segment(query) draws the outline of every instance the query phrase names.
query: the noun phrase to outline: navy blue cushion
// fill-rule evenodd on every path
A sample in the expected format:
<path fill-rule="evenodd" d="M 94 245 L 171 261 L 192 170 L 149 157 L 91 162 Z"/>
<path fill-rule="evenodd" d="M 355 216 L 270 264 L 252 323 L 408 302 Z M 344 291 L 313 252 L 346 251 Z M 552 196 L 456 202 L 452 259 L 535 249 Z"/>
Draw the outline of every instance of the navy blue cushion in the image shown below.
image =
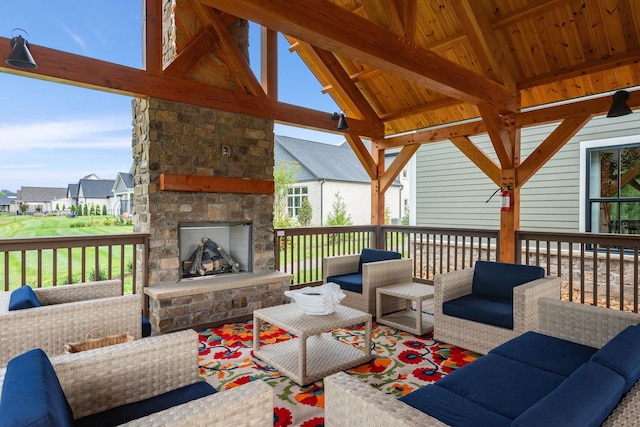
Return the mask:
<path fill-rule="evenodd" d="M 88 416 L 76 420 L 76 426 L 97 427 L 116 426 L 184 403 L 210 395 L 216 392 L 214 388 L 209 384 L 205 382 L 200 382 L 171 391 L 151 398 L 117 407 L 109 410 Z"/>
<path fill-rule="evenodd" d="M 401 259 L 401 254 L 397 252 L 384 250 L 364 248 L 361 252 L 358 268 L 358 272 L 361 273 L 362 271 L 362 264 L 372 262 L 383 261 L 397 259 Z"/>
<path fill-rule="evenodd" d="M 470 401 L 459 395 L 444 388 L 440 387 L 436 383 L 418 389 L 400 398 L 399 400 L 443 422 L 447 425 L 465 427 L 471 426 L 482 427 L 496 427 L 509 426 L 512 420 L 489 410 L 482 406 Z"/>
<path fill-rule="evenodd" d="M 593 427 L 600 426 L 617 405 L 622 396 L 626 381 L 617 373 L 603 366 L 593 362 L 587 362 L 570 376 L 555 390 L 514 420 L 513 425 L 522 427 L 527 426 L 536 427 L 540 426 Z"/>
<path fill-rule="evenodd" d="M 362 293 L 362 273 L 351 273 L 353 274 L 348 274 L 332 276 L 327 277 L 327 282 L 333 282 L 339 285 L 341 289 L 346 290 L 357 293 Z"/>
<path fill-rule="evenodd" d="M 18 288 L 11 292 L 9 306 L 8 311 L 25 309 L 29 308 L 40 307 L 41 305 L 38 299 L 33 290 L 30 286 L 26 285 Z"/>
<path fill-rule="evenodd" d="M 514 419 L 532 406 L 552 391 L 565 380 L 565 377 L 546 371 L 494 354 L 488 354 L 466 366 L 453 372 L 437 382 L 438 386 L 445 388 L 491 411 L 499 414 L 507 418 Z"/>
<path fill-rule="evenodd" d="M 54 426 L 60 427 L 73 425 L 73 414 L 62 389 L 54 369 L 45 353 L 40 349 L 34 349 L 15 357 L 9 361 L 6 370 L 0 403 L 0 426 L 7 427 L 19 426 L 42 427 Z"/>
<path fill-rule="evenodd" d="M 591 357 L 598 349 L 591 347 L 565 340 L 529 331 L 491 350 L 489 354 L 496 354 L 548 371 L 567 377 L 569 376 L 584 363 L 588 362 Z"/>
<path fill-rule="evenodd" d="M 510 299 L 481 296 L 471 294 L 452 300 L 442 303 L 443 313 L 450 316 L 456 317 L 509 329 L 513 329 L 513 303 Z"/>
<path fill-rule="evenodd" d="M 150 322 L 146 317 L 142 316 L 141 321 L 142 319 L 142 337 L 147 337 L 151 335 L 151 326 Z"/>
<path fill-rule="evenodd" d="M 543 268 L 535 266 L 484 261 L 476 261 L 473 274 L 472 289 L 473 294 L 512 299 L 513 297 L 513 288 L 519 285 L 545 277 L 545 272 Z"/>
<path fill-rule="evenodd" d="M 629 326 L 613 338 L 592 356 L 592 360 L 609 368 L 616 372 L 625 378 L 626 384 L 625 393 L 632 388 L 635 383 L 640 379 L 640 326 Z"/>

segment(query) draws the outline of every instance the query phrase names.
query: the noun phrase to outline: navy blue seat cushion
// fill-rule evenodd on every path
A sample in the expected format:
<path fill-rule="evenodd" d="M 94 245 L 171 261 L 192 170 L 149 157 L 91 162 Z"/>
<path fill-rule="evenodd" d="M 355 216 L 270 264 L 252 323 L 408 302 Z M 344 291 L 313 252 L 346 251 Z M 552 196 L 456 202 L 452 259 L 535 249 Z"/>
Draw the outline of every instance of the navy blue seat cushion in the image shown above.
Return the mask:
<path fill-rule="evenodd" d="M 141 321 L 142 319 L 142 337 L 147 337 L 151 335 L 151 326 L 150 322 L 146 317 L 142 316 Z"/>
<path fill-rule="evenodd" d="M 327 278 L 327 282 L 333 282 L 339 285 L 341 289 L 351 291 L 351 292 L 362 293 L 362 273 L 352 273 L 343 275 L 329 276 Z"/>
<path fill-rule="evenodd" d="M 364 248 L 361 252 L 358 268 L 358 272 L 361 273 L 362 271 L 362 264 L 372 262 L 383 261 L 397 259 L 401 259 L 401 254 L 397 252 L 384 250 Z"/>
<path fill-rule="evenodd" d="M 462 297 L 447 301 L 442 304 L 442 309 L 444 314 L 455 317 L 509 329 L 513 329 L 513 304 L 511 299 L 491 297 L 471 294 Z"/>
<path fill-rule="evenodd" d="M 640 377 L 640 326 L 629 326 L 614 337 L 599 350 L 594 354 L 591 360 L 605 366 L 621 375 L 626 381 L 625 393 L 630 390 Z"/>
<path fill-rule="evenodd" d="M 400 398 L 399 400 L 451 426 L 455 426 L 466 427 L 470 426 L 483 427 L 497 427 L 510 426 L 512 420 L 501 415 L 491 411 L 484 407 L 466 399 L 459 395 L 444 388 L 440 387 L 436 383 L 418 389 Z"/>
<path fill-rule="evenodd" d="M 438 385 L 506 418 L 514 419 L 535 404 L 552 391 L 565 380 L 564 376 L 545 371 L 520 362 L 512 360 L 496 354 L 488 354 L 466 366 L 453 372 L 437 382 Z"/>
<path fill-rule="evenodd" d="M 624 378 L 612 370 L 594 362 L 587 362 L 577 370 L 553 391 L 514 420 L 513 426 L 526 427 L 548 426 L 579 427 L 600 426 L 614 409 L 623 395 L 625 384 Z"/>
<path fill-rule="evenodd" d="M 34 349 L 15 357 L 9 361 L 6 370 L 0 403 L 0 426 L 7 427 L 21 427 L 25 426 L 36 427 L 45 427 L 54 426 L 61 427 L 73 425 L 73 414 L 62 389 L 54 369 L 45 353 L 40 349 Z"/>
<path fill-rule="evenodd" d="M 184 403 L 210 395 L 216 392 L 214 388 L 209 384 L 205 382 L 200 382 L 171 391 L 151 398 L 110 409 L 106 411 L 84 417 L 76 420 L 75 426 L 97 427 L 116 426 Z"/>
<path fill-rule="evenodd" d="M 573 372 L 590 359 L 598 349 L 569 341 L 529 331 L 491 350 L 489 354 L 496 354 L 566 377 L 570 376 Z"/>
<path fill-rule="evenodd" d="M 42 306 L 41 305 L 38 299 L 33 290 L 30 286 L 26 285 L 18 288 L 11 292 L 8 310 L 10 311 L 38 307 Z"/>
<path fill-rule="evenodd" d="M 542 267 L 517 264 L 504 263 L 485 261 L 476 261 L 473 277 L 472 286 L 472 293 L 477 295 L 490 296 L 500 298 L 506 298 L 512 300 L 514 287 L 544 277 L 546 273 Z"/>

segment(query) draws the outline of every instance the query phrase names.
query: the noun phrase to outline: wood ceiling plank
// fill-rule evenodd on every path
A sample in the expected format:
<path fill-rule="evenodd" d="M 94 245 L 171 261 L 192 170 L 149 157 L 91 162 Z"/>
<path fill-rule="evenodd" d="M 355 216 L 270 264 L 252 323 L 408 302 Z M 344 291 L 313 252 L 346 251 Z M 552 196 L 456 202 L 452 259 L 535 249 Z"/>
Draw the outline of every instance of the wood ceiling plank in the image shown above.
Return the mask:
<path fill-rule="evenodd" d="M 379 116 L 382 121 L 389 121 L 399 119 L 426 112 L 461 104 L 462 101 L 450 98 L 442 98 L 442 99 L 427 103 L 413 106 L 383 114 Z"/>
<path fill-rule="evenodd" d="M 449 96 L 475 104 L 485 102 L 507 111 L 515 111 L 517 107 L 515 96 L 503 86 L 443 58 L 435 53 L 409 42 L 387 30 L 353 14 L 345 13 L 344 9 L 324 0 L 308 0 L 304 2 L 291 2 L 287 0 L 273 0 L 267 3 L 261 0 L 238 0 L 231 2 L 224 0 L 200 0 L 202 3 L 255 22 L 312 44 L 320 45 L 325 49 L 355 61 L 371 65 L 404 79 L 432 89 Z"/>
<path fill-rule="evenodd" d="M 30 48 L 39 65 L 38 69 L 19 69 L 7 66 L 4 62 L 0 63 L 0 72 L 36 78 L 48 81 L 136 97 L 153 97 L 269 119 L 288 124 L 336 133 L 335 124 L 329 113 L 280 102 L 269 101 L 265 96 L 260 97 L 238 92 L 234 92 L 189 80 L 138 69 L 31 44 Z M 384 136 L 384 129 L 382 125 L 349 118 L 350 132 L 371 138 L 380 138 Z M 10 40 L 0 36 L 0 57 L 7 57 L 10 53 Z"/>
<path fill-rule="evenodd" d="M 500 166 L 496 163 L 488 156 L 467 137 L 463 136 L 448 138 L 455 146 L 491 180 L 498 186 L 501 186 L 501 175 Z"/>
<path fill-rule="evenodd" d="M 393 0 L 361 0 L 361 4 L 368 20 L 384 27 L 396 34 L 403 37 L 405 36 L 405 30 Z"/>
<path fill-rule="evenodd" d="M 404 37 L 411 42 L 415 42 L 416 33 L 417 25 L 417 1 L 413 0 L 396 0 L 399 5 L 398 8 L 398 12 L 404 28 Z"/>

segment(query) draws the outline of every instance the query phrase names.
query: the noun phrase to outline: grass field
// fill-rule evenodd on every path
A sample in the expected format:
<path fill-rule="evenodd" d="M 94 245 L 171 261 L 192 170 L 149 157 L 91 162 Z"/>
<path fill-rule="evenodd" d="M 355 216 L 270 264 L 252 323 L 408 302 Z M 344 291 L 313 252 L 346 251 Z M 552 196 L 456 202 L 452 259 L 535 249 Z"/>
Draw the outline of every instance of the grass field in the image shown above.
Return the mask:
<path fill-rule="evenodd" d="M 108 278 L 108 260 L 110 254 L 112 261 L 111 268 L 111 277 L 120 277 L 121 268 L 125 271 L 125 292 L 131 292 L 132 285 L 130 276 L 133 266 L 133 255 L 130 247 L 125 251 L 124 260 L 121 256 L 120 246 L 112 246 L 111 255 L 108 247 L 98 247 L 99 271 L 95 272 L 95 248 L 86 248 L 84 255 L 85 265 L 82 265 L 83 254 L 81 248 L 56 251 L 54 264 L 54 250 L 30 251 L 26 251 L 24 259 L 24 269 L 26 273 L 26 284 L 37 286 L 40 274 L 42 286 L 49 286 L 53 284 L 54 266 L 56 271 L 56 284 L 77 283 L 83 281 L 82 273 L 84 268 L 84 280 L 95 280 Z M 124 234 L 133 232 L 133 226 L 129 224 L 121 224 L 116 218 L 105 216 L 72 218 L 51 216 L 47 217 L 25 216 L 0 216 L 0 239 L 57 236 L 67 236 L 113 234 Z M 5 290 L 11 290 L 21 285 L 22 280 L 23 260 L 21 252 L 2 253 L 0 255 L 0 278 L 4 283 L 6 259 L 8 260 L 9 283 L 4 285 Z M 69 263 L 71 263 L 71 272 L 69 272 Z"/>

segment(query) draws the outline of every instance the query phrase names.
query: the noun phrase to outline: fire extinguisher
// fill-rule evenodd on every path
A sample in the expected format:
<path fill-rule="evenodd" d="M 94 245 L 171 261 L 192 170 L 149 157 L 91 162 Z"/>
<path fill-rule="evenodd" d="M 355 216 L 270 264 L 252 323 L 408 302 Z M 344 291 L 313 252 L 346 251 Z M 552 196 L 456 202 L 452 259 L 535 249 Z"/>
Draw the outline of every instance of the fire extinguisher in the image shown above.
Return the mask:
<path fill-rule="evenodd" d="M 511 207 L 511 196 L 509 191 L 507 187 L 503 187 L 501 193 L 500 200 L 501 198 L 501 211 L 510 211 Z"/>

